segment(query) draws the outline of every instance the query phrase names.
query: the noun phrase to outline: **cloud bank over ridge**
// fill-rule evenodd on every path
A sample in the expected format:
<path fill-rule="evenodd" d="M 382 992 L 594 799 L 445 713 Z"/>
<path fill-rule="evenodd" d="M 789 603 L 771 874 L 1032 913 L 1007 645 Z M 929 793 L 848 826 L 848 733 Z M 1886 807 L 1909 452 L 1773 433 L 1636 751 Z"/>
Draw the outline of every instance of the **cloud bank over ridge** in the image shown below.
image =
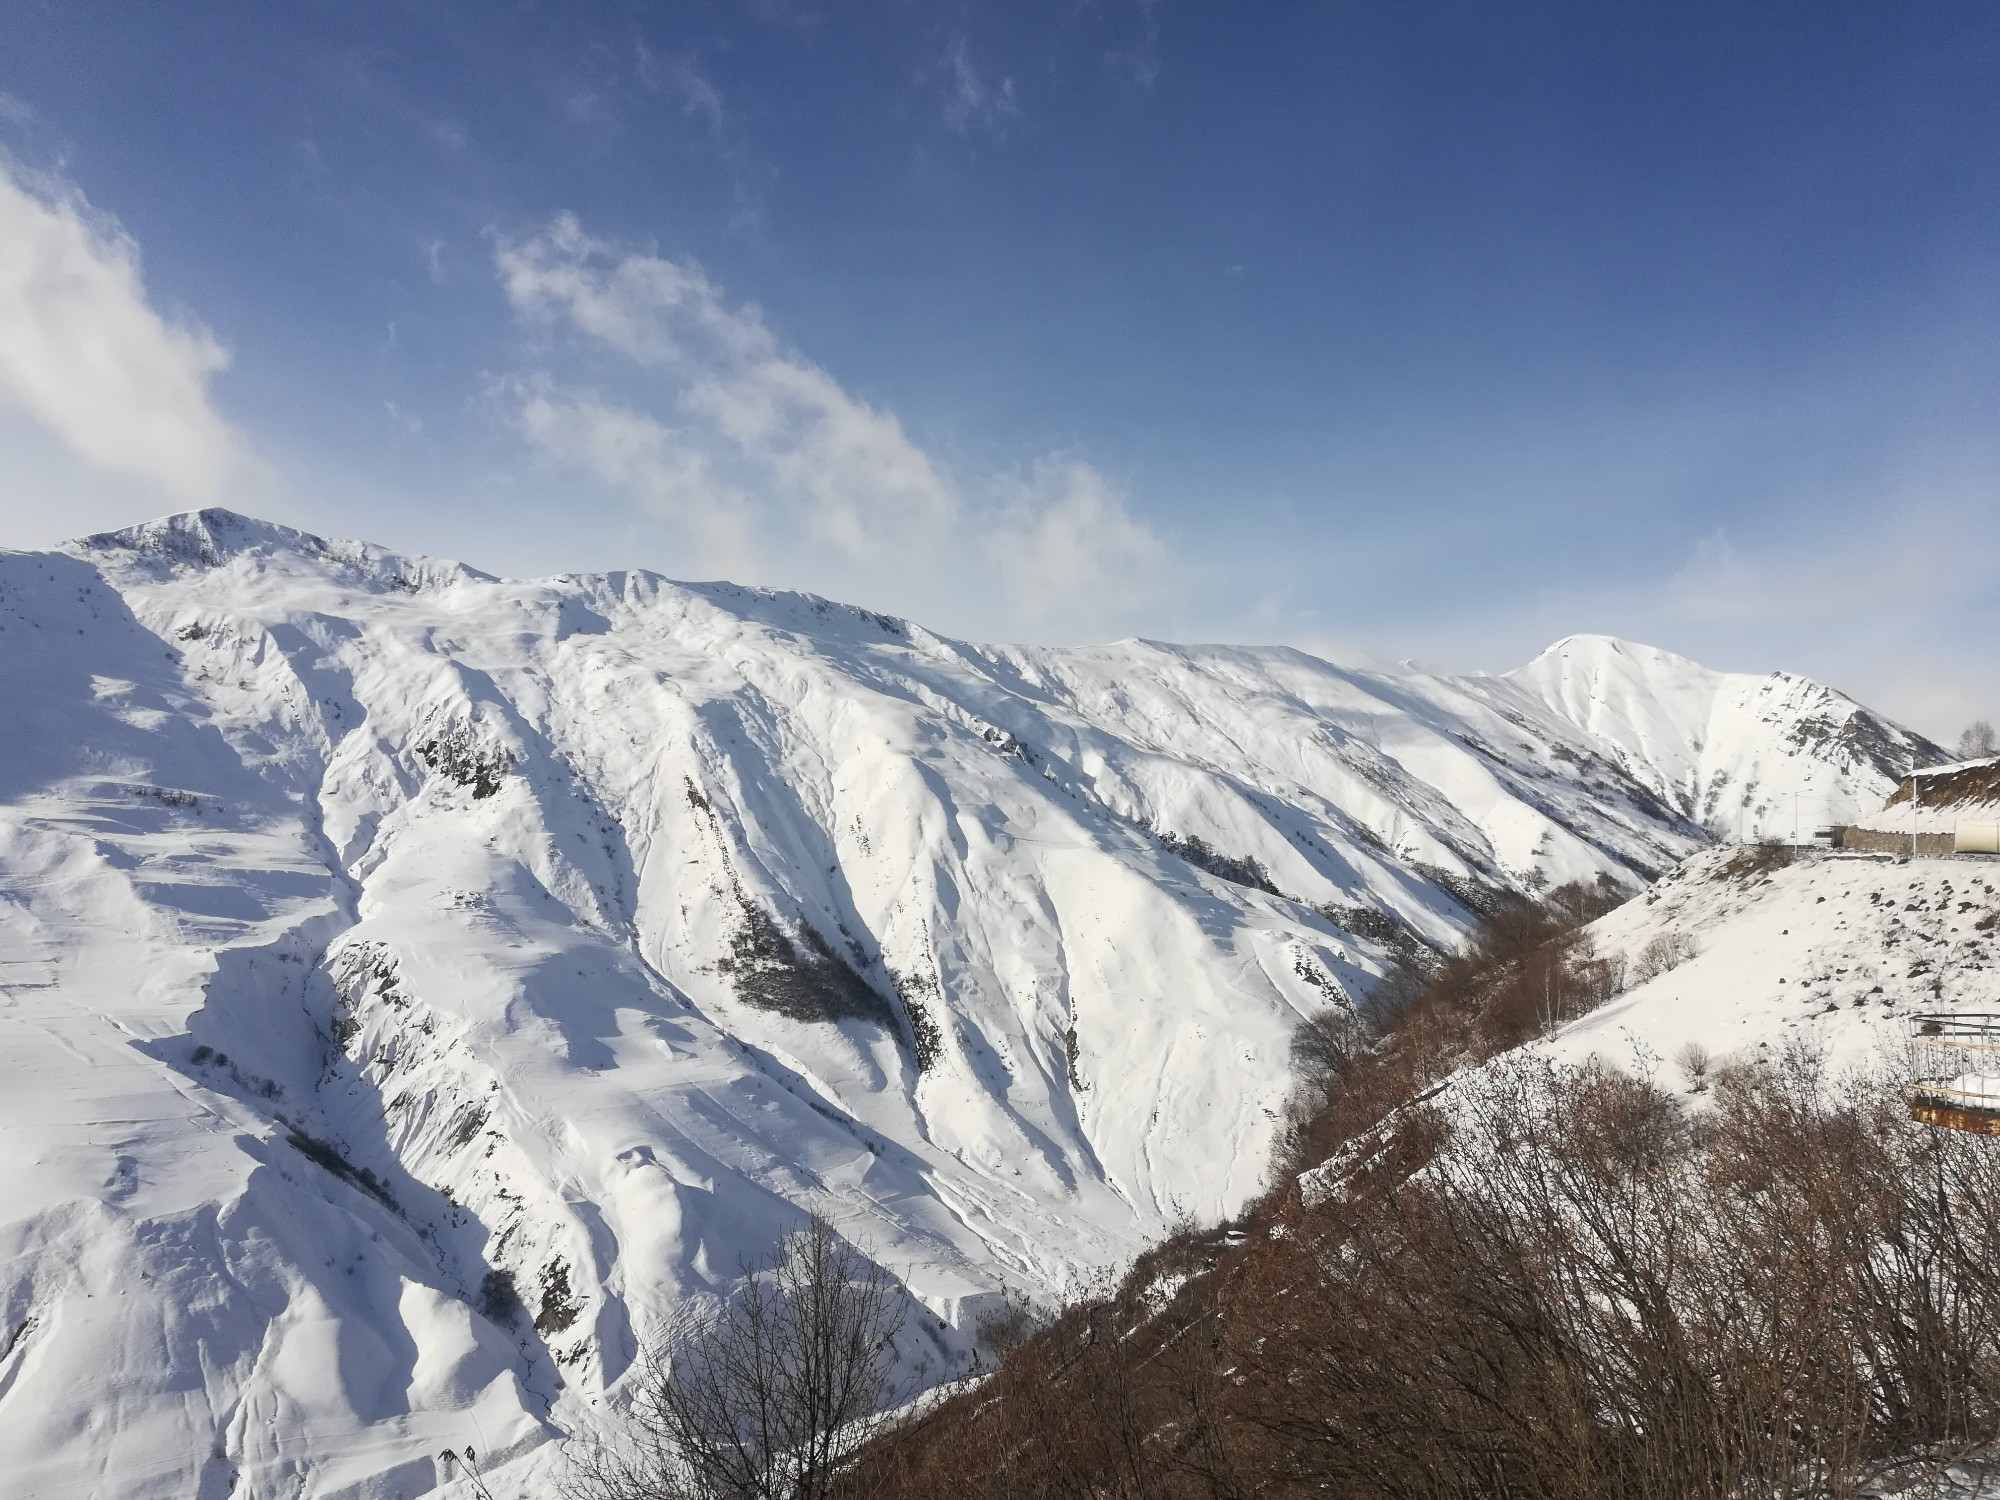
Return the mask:
<path fill-rule="evenodd" d="M 1030 622 L 1113 614 L 1162 590 L 1172 567 L 1167 541 L 1133 513 L 1108 477 L 1075 455 L 1049 454 L 1011 473 L 970 477 L 954 473 L 913 441 L 896 415 L 853 394 L 824 368 L 783 344 L 754 305 L 733 303 L 699 265 L 600 240 L 567 213 L 527 238 L 498 240 L 494 263 L 508 301 L 550 354 L 563 341 L 616 357 L 620 375 L 644 375 L 642 402 L 558 378 L 545 366 L 501 380 L 497 390 L 516 432 L 547 460 L 591 477 L 651 515 L 679 527 L 703 569 L 736 577 L 805 576 L 824 588 L 862 589 L 886 573 L 918 572 L 936 587 L 1001 584 L 1011 613 Z"/>
<path fill-rule="evenodd" d="M 229 352 L 205 327 L 163 316 L 147 295 L 135 240 L 59 176 L 16 170 L 0 156 L 0 400 L 47 432 L 90 469 L 134 480 L 176 503 L 203 504 L 235 494 L 259 469 L 243 437 L 214 409 L 209 382 L 229 365 Z"/>

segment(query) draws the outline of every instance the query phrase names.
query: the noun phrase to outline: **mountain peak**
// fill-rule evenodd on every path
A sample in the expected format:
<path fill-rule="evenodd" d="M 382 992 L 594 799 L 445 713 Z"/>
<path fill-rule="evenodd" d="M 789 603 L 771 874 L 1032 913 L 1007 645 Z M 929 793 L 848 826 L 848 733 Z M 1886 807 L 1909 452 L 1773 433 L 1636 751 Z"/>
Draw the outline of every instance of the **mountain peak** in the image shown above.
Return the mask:
<path fill-rule="evenodd" d="M 1666 667 L 1702 672 L 1709 671 L 1693 660 L 1662 648 L 1606 634 L 1576 633 L 1561 638 L 1546 648 L 1520 671 L 1527 671 L 1546 663 L 1577 663 L 1600 668 L 1617 663 L 1632 668 L 1656 669 Z"/>
<path fill-rule="evenodd" d="M 164 561 L 171 566 L 211 570 L 237 558 L 291 556 L 314 562 L 341 565 L 399 589 L 439 586 L 465 578 L 488 579 L 492 576 L 451 560 L 402 555 L 366 542 L 325 538 L 298 528 L 245 515 L 223 507 L 209 507 L 172 514 L 128 527 L 88 535 L 68 544 L 72 550 L 91 553 L 123 552 Z"/>
<path fill-rule="evenodd" d="M 212 566 L 226 557 L 254 550 L 283 550 L 322 556 L 330 549 L 325 539 L 302 530 L 255 518 L 221 507 L 209 507 L 176 513 L 128 527 L 87 535 L 72 544 L 90 551 L 124 550 L 162 555 L 180 561 Z"/>

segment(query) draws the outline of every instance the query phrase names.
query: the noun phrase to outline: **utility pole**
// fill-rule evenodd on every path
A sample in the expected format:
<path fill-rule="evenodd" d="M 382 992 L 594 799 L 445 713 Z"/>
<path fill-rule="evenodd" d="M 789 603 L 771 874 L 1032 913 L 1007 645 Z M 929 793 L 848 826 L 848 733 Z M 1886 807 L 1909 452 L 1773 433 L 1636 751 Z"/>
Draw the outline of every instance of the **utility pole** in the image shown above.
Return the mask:
<path fill-rule="evenodd" d="M 1910 781 L 1912 813 L 1912 832 L 1911 855 L 1913 861 L 1918 855 L 1918 796 L 1917 757 L 1913 751 Z"/>

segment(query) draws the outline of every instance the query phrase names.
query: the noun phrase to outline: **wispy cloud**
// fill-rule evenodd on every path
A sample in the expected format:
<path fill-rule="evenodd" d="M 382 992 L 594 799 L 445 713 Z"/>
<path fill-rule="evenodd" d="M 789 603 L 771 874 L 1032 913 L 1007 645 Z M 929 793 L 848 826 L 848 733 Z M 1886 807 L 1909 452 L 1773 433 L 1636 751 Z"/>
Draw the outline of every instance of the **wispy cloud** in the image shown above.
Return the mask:
<path fill-rule="evenodd" d="M 52 176 L 25 172 L 0 159 L 0 399 L 31 416 L 89 466 L 145 482 L 177 501 L 196 505 L 219 498 L 258 469 L 245 443 L 210 403 L 209 383 L 229 363 L 229 353 L 213 335 L 196 324 L 168 319 L 154 308 L 142 281 L 138 244 L 112 220 L 93 210 L 75 186 Z"/>
<path fill-rule="evenodd" d="M 935 71 L 943 96 L 945 121 L 961 133 L 977 129 L 1003 134 L 1008 121 L 1019 112 L 1012 78 L 1004 75 L 990 82 L 973 62 L 968 38 L 962 34 L 955 38 Z"/>
<path fill-rule="evenodd" d="M 736 201 L 733 223 L 740 228 L 760 223 L 765 207 L 763 194 L 771 172 L 735 126 L 722 92 L 695 52 L 659 52 L 640 37 L 634 43 L 635 71 L 640 85 L 651 94 L 677 104 L 684 119 L 697 122 L 707 144 L 729 173 Z"/>
<path fill-rule="evenodd" d="M 1012 487 L 1010 502 L 984 526 L 983 547 L 998 561 L 1024 617 L 1039 624 L 1074 612 L 1079 600 L 1090 600 L 1095 611 L 1106 616 L 1150 602 L 1169 563 L 1167 546 L 1153 530 L 1133 517 L 1103 475 L 1091 465 L 1071 458 L 1049 457 L 1038 462 Z"/>
<path fill-rule="evenodd" d="M 852 556 L 911 544 L 950 524 L 957 506 L 953 493 L 923 452 L 908 440 L 895 416 L 853 398 L 826 371 L 781 347 L 754 306 L 731 307 L 698 265 L 623 251 L 587 235 L 573 217 L 564 216 L 529 241 L 501 243 L 497 263 L 513 306 L 532 317 L 561 320 L 629 358 L 672 375 L 680 408 L 707 441 L 719 441 L 800 503 L 801 516 L 819 539 Z"/>
<path fill-rule="evenodd" d="M 703 120 L 711 132 L 720 136 L 726 127 L 722 95 L 692 53 L 657 54 L 642 38 L 635 42 L 639 80 L 649 89 L 678 99 L 685 115 Z"/>
<path fill-rule="evenodd" d="M 1036 623 L 1100 617 L 1157 589 L 1169 561 L 1165 544 L 1129 511 L 1105 477 L 1076 457 L 1048 457 L 1016 475 L 969 479 L 948 472 L 908 435 L 895 413 L 853 395 L 827 370 L 784 345 L 755 306 L 732 303 L 699 265 L 600 241 L 567 214 L 529 238 L 498 242 L 495 266 L 512 307 L 544 332 L 577 335 L 649 376 L 653 400 L 634 402 L 562 385 L 545 371 L 504 383 L 501 392 L 517 431 L 545 457 L 596 478 L 684 531 L 704 566 L 748 578 L 807 545 L 828 585 L 886 570 L 992 594 L 1003 618 Z"/>
<path fill-rule="evenodd" d="M 515 390 L 519 431 L 547 456 L 590 474 L 636 500 L 653 516 L 681 524 L 691 534 L 704 561 L 723 575 L 746 574 L 758 566 L 757 530 L 759 518 L 755 502 L 716 475 L 710 457 L 689 434 L 632 409 L 595 399 L 531 386 Z"/>
<path fill-rule="evenodd" d="M 1133 86 L 1141 90 L 1151 90 L 1160 76 L 1159 25 L 1157 16 L 1160 0 L 1132 0 L 1137 22 L 1134 34 L 1125 45 L 1110 49 L 1105 56 L 1106 66 Z"/>

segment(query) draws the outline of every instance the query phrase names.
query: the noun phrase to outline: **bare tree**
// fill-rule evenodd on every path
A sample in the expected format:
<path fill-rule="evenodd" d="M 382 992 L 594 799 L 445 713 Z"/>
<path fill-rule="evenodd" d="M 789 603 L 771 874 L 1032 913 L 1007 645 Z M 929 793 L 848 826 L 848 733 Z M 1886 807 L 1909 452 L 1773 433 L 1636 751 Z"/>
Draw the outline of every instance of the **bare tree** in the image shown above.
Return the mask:
<path fill-rule="evenodd" d="M 896 1282 L 814 1213 L 763 1265 L 751 1269 L 738 1293 L 719 1308 L 691 1317 L 665 1344 L 644 1354 L 629 1413 L 619 1432 L 587 1449 L 576 1462 L 570 1493 L 578 1500 L 823 1500 L 865 1438 L 868 1422 L 890 1397 L 894 1346 L 906 1310 Z"/>
<path fill-rule="evenodd" d="M 2000 747 L 1993 725 L 1986 720 L 1978 720 L 1969 725 L 1960 738 L 1957 749 L 1960 758 L 1968 760 L 1993 756 Z"/>

